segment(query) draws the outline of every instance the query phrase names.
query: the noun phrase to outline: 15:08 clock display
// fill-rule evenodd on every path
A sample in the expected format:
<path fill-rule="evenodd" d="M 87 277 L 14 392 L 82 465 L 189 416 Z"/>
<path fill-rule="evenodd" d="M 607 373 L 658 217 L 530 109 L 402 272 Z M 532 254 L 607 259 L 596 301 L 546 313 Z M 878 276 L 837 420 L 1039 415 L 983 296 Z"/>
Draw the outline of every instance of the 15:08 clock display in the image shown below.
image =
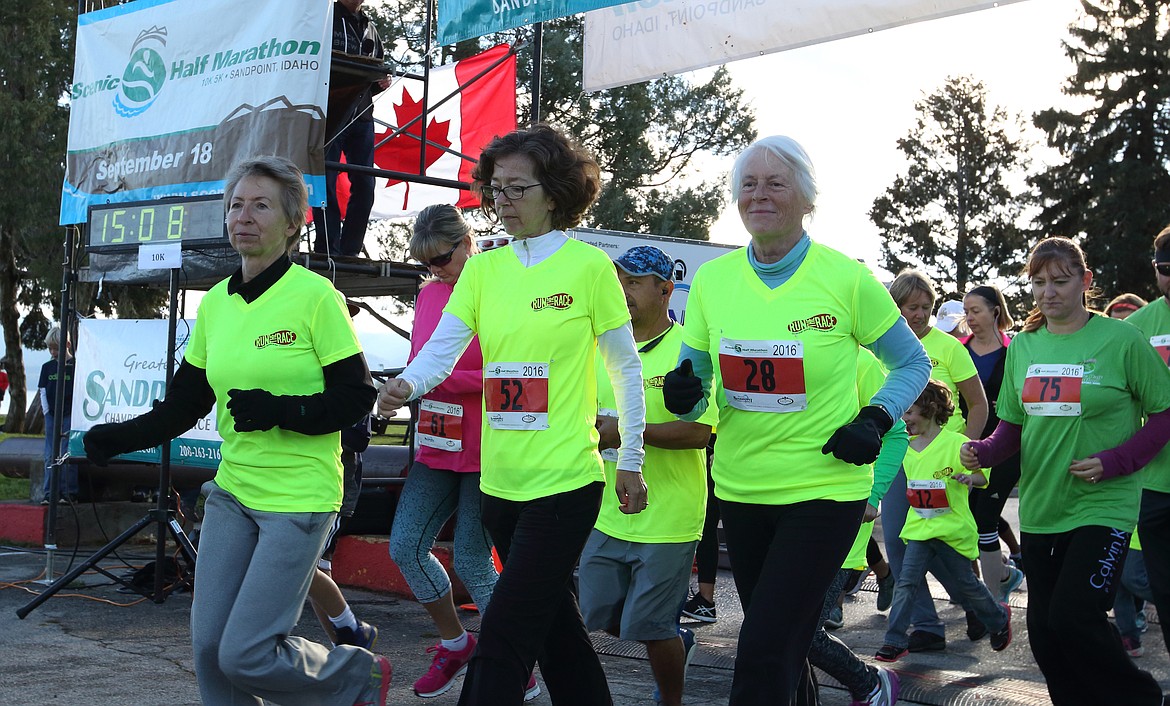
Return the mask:
<path fill-rule="evenodd" d="M 222 195 L 172 198 L 145 202 L 135 202 L 92 206 L 89 211 L 87 247 L 89 251 L 132 249 L 145 245 L 181 242 L 185 245 L 196 243 L 226 242 Z"/>

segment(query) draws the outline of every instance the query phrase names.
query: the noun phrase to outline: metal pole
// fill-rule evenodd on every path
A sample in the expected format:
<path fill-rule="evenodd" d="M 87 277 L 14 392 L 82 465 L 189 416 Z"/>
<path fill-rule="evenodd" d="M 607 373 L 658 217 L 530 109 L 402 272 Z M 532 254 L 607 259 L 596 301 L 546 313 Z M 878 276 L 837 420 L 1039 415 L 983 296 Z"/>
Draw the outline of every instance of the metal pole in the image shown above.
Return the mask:
<path fill-rule="evenodd" d="M 533 45 L 532 72 L 530 90 L 532 103 L 531 110 L 532 115 L 531 124 L 535 125 L 541 122 L 541 110 L 540 106 L 541 90 L 541 71 L 544 22 L 537 22 L 535 26 Z"/>
<path fill-rule="evenodd" d="M 166 389 L 169 393 L 174 374 L 178 303 L 178 269 L 173 267 L 170 271 L 169 294 L 169 312 L 167 346 Z M 170 511 L 172 497 L 171 492 L 171 441 L 162 444 L 159 472 L 159 483 L 157 495 L 156 517 L 165 518 Z M 156 526 L 156 548 L 153 601 L 161 604 L 165 599 L 164 587 L 166 554 L 166 526 L 160 521 Z"/>
<path fill-rule="evenodd" d="M 433 61 L 431 56 L 432 48 L 432 16 L 434 5 L 433 0 L 427 0 L 425 11 L 425 38 L 423 80 L 423 95 L 420 116 L 420 139 L 419 175 L 426 175 L 427 120 L 429 107 L 429 80 Z"/>
<path fill-rule="evenodd" d="M 57 355 L 57 377 L 52 404 L 55 411 L 51 428 L 46 427 L 45 434 L 52 439 L 51 454 L 51 464 L 45 471 L 50 474 L 49 509 L 46 525 L 44 544 L 46 559 L 44 582 L 53 582 L 58 508 L 58 501 L 60 497 L 60 470 L 61 464 L 60 443 L 62 434 L 67 362 L 73 312 L 71 297 L 74 259 L 75 228 L 66 228 L 60 306 L 60 321 L 61 339 Z"/>

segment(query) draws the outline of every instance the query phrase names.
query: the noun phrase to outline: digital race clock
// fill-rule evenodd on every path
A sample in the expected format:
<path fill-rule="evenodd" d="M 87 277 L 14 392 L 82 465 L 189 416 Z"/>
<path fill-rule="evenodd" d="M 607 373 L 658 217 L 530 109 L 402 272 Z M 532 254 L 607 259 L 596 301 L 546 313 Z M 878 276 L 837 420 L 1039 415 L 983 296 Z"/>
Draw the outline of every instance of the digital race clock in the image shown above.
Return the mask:
<path fill-rule="evenodd" d="M 223 200 L 222 195 L 167 198 L 151 201 L 93 205 L 89 208 L 87 250 L 95 251 L 132 250 L 144 245 L 182 243 L 183 247 L 195 245 L 227 244 Z"/>

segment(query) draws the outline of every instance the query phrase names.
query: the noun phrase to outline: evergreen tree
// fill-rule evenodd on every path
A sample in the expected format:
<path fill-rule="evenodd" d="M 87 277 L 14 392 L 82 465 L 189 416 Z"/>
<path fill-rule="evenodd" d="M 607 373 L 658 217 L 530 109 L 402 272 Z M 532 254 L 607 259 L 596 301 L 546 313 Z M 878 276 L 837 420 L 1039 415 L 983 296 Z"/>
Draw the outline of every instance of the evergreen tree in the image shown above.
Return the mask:
<path fill-rule="evenodd" d="M 1028 233 L 1018 225 L 1028 198 L 1012 191 L 1008 182 L 1026 167 L 1020 139 L 1013 136 L 1021 127 L 1019 119 L 1011 120 L 1001 107 L 988 107 L 984 84 L 970 77 L 951 77 L 942 87 L 916 104 L 919 115 L 914 129 L 897 143 L 910 165 L 874 203 L 869 216 L 882 232 L 883 265 L 892 273 L 914 265 L 933 278 L 947 294 L 962 295 L 973 285 L 1017 273 Z"/>
<path fill-rule="evenodd" d="M 1156 295 L 1150 264 L 1153 236 L 1170 221 L 1170 174 L 1167 169 L 1170 151 L 1170 7 L 1164 0 L 1082 0 L 1084 20 L 1071 26 L 1065 50 L 1077 67 L 1063 89 L 1065 94 L 1091 103 L 1082 111 L 1050 109 L 1035 115 L 1035 124 L 1046 133 L 1048 144 L 1060 152 L 1064 161 L 1032 179 L 1043 204 L 1037 223 L 1046 235 L 1061 235 L 1076 238 L 1085 250 L 1098 287 L 1109 297 L 1128 290 L 1148 298 Z"/>

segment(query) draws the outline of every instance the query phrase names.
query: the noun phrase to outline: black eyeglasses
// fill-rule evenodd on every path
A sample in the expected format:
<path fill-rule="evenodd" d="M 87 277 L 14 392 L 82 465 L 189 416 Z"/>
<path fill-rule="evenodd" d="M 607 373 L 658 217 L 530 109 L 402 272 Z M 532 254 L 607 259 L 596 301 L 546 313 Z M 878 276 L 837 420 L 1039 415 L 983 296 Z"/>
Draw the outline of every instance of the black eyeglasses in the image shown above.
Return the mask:
<path fill-rule="evenodd" d="M 1170 277 L 1170 262 L 1163 262 L 1155 261 L 1152 263 L 1154 267 L 1158 274 L 1166 277 Z"/>
<path fill-rule="evenodd" d="M 458 248 L 460 244 L 457 244 L 445 253 L 428 260 L 422 261 L 423 264 L 432 267 L 443 267 L 449 264 L 453 258 L 454 253 Z"/>
<path fill-rule="evenodd" d="M 539 183 L 528 185 L 511 185 L 503 187 L 499 187 L 490 185 L 484 185 L 480 187 L 481 193 L 490 200 L 495 200 L 501 193 L 510 200 L 519 200 L 523 198 L 527 190 L 536 187 L 543 185 Z"/>

